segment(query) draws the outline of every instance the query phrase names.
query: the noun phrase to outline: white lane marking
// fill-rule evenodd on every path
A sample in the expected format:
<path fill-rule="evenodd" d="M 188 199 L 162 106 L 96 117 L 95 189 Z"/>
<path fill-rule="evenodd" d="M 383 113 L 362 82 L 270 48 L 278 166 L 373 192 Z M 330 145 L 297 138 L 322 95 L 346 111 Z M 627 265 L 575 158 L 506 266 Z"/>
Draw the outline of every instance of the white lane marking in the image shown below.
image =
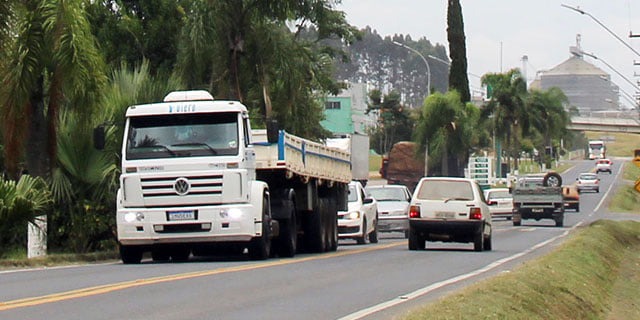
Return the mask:
<path fill-rule="evenodd" d="M 569 232 L 573 230 L 582 224 L 582 220 L 566 231 L 559 235 L 539 243 L 528 249 L 508 257 L 495 261 L 484 267 L 475 271 L 438 282 L 428 286 L 381 303 L 355 312 L 338 319 L 341 320 L 354 320 L 361 319 L 369 315 L 417 298 L 438 289 L 457 282 L 482 274 L 500 266 L 508 262 L 526 255 L 536 250 L 569 234 Z"/>
<path fill-rule="evenodd" d="M 613 182 L 609 185 L 609 186 L 607 190 L 592 212 L 588 215 L 591 216 L 597 212 L 608 196 L 608 195 L 612 189 L 615 183 Z M 623 165 L 620 165 L 615 176 L 613 181 L 614 181 L 617 180 L 622 170 Z"/>

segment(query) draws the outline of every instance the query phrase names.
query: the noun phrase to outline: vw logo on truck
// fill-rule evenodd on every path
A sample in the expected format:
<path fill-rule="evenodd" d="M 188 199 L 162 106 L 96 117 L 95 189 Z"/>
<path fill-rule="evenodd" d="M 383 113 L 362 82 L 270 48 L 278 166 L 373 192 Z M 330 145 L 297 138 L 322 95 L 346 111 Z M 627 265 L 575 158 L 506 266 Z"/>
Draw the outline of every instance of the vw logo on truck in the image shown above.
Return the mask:
<path fill-rule="evenodd" d="M 174 184 L 174 189 L 178 195 L 183 196 L 187 194 L 188 194 L 190 187 L 189 183 L 187 179 L 183 177 L 176 179 L 176 181 Z"/>

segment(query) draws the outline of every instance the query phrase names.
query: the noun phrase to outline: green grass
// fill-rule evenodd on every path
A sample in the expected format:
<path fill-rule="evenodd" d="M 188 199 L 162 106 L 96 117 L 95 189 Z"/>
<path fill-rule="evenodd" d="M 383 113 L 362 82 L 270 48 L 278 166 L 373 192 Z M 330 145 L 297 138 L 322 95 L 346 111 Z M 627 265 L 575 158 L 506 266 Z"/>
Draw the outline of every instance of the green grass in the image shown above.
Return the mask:
<path fill-rule="evenodd" d="M 37 258 L 27 259 L 26 254 L 26 249 L 22 249 L 21 251 L 9 253 L 8 258 L 0 259 L 0 268 L 4 269 L 15 268 L 40 267 L 45 266 L 54 266 L 78 264 L 97 262 L 103 262 L 120 259 L 118 252 L 101 252 L 82 254 L 61 254 L 51 253 L 46 256 Z"/>
<path fill-rule="evenodd" d="M 378 173 L 381 166 L 382 156 L 380 155 L 369 154 L 369 171 L 377 174 Z"/>
<path fill-rule="evenodd" d="M 626 319 L 637 318 L 640 313 L 640 306 L 637 302 L 640 284 L 637 268 L 640 258 L 640 222 L 631 222 L 597 221 L 590 226 L 580 230 L 562 245 L 549 254 L 525 263 L 511 272 L 482 281 L 421 308 L 415 310 L 402 319 L 408 320 L 419 319 L 600 319 L 615 318 Z M 636 315 L 630 318 L 626 315 Z"/>
<path fill-rule="evenodd" d="M 634 184 L 637 179 L 640 179 L 640 169 L 635 164 L 628 162 L 624 164 L 623 178 L 626 183 L 619 187 L 619 189 L 614 193 L 609 205 L 608 210 L 612 212 L 619 212 L 640 213 L 640 193 L 634 189 Z"/>

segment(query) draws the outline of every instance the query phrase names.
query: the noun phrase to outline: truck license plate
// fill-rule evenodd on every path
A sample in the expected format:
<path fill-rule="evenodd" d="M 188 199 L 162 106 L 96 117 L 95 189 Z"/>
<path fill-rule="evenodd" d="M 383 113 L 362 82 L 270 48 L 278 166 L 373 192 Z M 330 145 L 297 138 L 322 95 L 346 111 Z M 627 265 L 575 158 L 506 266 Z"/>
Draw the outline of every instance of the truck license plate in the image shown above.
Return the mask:
<path fill-rule="evenodd" d="M 540 213 L 544 212 L 544 209 L 532 209 L 531 211 L 535 213 Z"/>
<path fill-rule="evenodd" d="M 168 211 L 167 214 L 167 220 L 170 221 L 196 220 L 196 214 L 194 210 L 188 210 L 186 211 Z"/>

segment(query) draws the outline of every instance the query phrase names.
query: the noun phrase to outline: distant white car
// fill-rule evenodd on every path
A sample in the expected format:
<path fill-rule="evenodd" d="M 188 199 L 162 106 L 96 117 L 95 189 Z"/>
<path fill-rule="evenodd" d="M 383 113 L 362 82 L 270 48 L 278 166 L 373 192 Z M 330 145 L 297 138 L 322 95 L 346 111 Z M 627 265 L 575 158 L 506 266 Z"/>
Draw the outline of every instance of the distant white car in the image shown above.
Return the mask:
<path fill-rule="evenodd" d="M 612 172 L 612 161 L 609 159 L 600 159 L 596 161 L 596 173 L 604 172 L 608 172 L 610 175 Z"/>
<path fill-rule="evenodd" d="M 598 174 L 592 173 L 580 173 L 579 177 L 575 180 L 577 180 L 576 186 L 579 193 L 581 193 L 587 190 L 591 190 L 599 193 L 599 184 L 600 180 L 597 175 Z"/>
<path fill-rule="evenodd" d="M 372 243 L 378 243 L 378 214 L 377 201 L 372 197 L 367 196 L 361 183 L 357 181 L 353 181 L 349 183 L 348 207 L 348 211 L 338 211 L 338 237 L 341 239 L 355 239 L 358 244 L 365 244 L 367 240 Z"/>
<path fill-rule="evenodd" d="M 492 217 L 504 217 L 508 220 L 512 220 L 513 210 L 513 198 L 508 188 L 492 188 L 484 190 L 484 195 L 490 211 L 492 213 Z"/>
<path fill-rule="evenodd" d="M 492 230 L 491 213 L 483 195 L 483 191 L 476 180 L 471 179 L 447 177 L 423 177 L 418 184 L 413 194 L 409 214 L 409 235 L 408 244 L 409 250 L 425 250 L 425 241 L 460 242 L 473 242 L 475 251 L 492 250 Z"/>
<path fill-rule="evenodd" d="M 379 216 L 378 225 L 380 232 L 403 232 L 408 239 L 408 211 L 411 199 L 411 194 L 408 188 L 403 185 L 374 185 L 365 187 L 366 193 L 376 199 L 377 203 Z"/>

